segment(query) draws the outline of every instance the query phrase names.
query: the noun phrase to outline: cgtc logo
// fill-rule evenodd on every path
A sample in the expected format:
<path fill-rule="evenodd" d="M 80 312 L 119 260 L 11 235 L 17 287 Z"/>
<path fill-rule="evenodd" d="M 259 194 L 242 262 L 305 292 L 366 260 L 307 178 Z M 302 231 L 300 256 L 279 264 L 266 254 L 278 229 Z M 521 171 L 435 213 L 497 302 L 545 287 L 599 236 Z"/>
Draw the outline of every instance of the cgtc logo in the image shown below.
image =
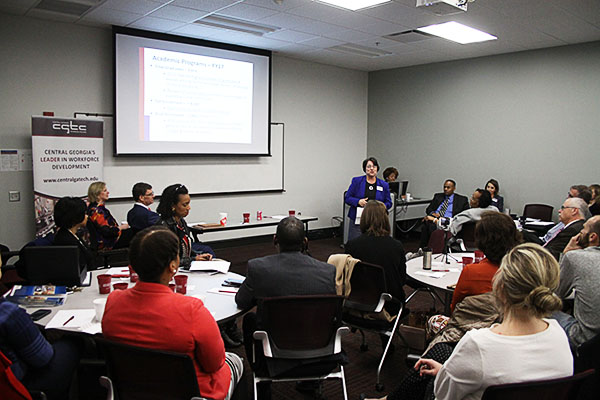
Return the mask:
<path fill-rule="evenodd" d="M 86 133 L 87 131 L 87 126 L 85 125 L 80 125 L 76 124 L 72 121 L 66 122 L 59 122 L 57 121 L 52 123 L 52 129 L 57 130 L 65 131 L 68 134 L 72 132 L 75 133 Z"/>

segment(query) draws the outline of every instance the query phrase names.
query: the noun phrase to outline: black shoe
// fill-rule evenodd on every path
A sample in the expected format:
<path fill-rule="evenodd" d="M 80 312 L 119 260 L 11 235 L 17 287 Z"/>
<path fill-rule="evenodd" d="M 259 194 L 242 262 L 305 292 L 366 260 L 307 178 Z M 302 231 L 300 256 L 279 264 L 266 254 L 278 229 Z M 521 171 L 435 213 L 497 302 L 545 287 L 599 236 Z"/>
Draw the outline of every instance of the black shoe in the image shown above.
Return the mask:
<path fill-rule="evenodd" d="M 232 323 L 226 326 L 225 325 L 224 331 L 230 339 L 236 342 L 244 343 L 243 342 L 243 336 L 237 325 L 234 321 Z"/>
<path fill-rule="evenodd" d="M 224 330 L 221 330 L 221 335 L 226 348 L 236 348 L 242 345 L 242 342 L 233 340 Z"/>

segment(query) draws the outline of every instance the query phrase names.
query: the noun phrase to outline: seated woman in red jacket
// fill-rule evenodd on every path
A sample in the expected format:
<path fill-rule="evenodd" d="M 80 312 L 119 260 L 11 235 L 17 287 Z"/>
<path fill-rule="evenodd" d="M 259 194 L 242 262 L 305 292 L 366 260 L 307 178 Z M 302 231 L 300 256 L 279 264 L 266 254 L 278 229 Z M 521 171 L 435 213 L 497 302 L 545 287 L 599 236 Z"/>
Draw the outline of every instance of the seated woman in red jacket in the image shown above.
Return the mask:
<path fill-rule="evenodd" d="M 138 232 L 130 244 L 129 253 L 131 266 L 139 274 L 139 280 L 135 286 L 129 289 L 113 291 L 108 297 L 102 321 L 103 336 L 111 340 L 143 347 L 177 352 L 189 355 L 194 362 L 200 393 L 204 397 L 218 400 L 230 398 L 243 372 L 243 361 L 235 354 L 225 352 L 222 338 L 216 322 L 201 300 L 175 293 L 169 289 L 168 284 L 179 268 L 179 242 L 177 236 L 165 227 L 153 226 Z"/>
<path fill-rule="evenodd" d="M 477 222 L 475 229 L 475 237 L 476 245 L 483 253 L 487 257 L 478 263 L 467 265 L 463 268 L 453 295 L 451 306 L 451 311 L 454 311 L 455 305 L 468 296 L 480 294 L 492 291 L 492 279 L 497 270 L 504 255 L 510 250 L 522 241 L 521 234 L 517 229 L 512 219 L 508 216 L 498 212 L 490 211 L 483 214 L 480 221 Z"/>

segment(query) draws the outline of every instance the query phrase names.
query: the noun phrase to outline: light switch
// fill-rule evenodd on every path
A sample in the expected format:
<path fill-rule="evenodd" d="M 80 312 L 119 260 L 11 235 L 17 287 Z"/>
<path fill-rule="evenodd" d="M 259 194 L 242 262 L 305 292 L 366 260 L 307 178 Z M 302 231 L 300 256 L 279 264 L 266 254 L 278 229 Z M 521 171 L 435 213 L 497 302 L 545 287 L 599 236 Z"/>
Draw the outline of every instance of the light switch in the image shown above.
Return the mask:
<path fill-rule="evenodd" d="M 19 202 L 20 200 L 20 192 L 18 191 L 9 191 L 9 202 Z"/>

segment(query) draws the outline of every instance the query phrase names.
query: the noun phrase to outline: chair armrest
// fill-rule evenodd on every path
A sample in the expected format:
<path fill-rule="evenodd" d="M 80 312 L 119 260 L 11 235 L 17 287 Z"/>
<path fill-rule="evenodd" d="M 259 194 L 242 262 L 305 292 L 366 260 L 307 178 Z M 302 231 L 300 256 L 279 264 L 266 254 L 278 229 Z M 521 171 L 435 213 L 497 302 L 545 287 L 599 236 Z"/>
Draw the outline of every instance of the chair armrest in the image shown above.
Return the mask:
<path fill-rule="evenodd" d="M 334 347 L 334 354 L 337 354 L 341 352 L 342 348 L 341 340 L 342 336 L 346 334 L 350 331 L 349 327 L 345 326 L 342 326 L 337 329 L 335 338 Z"/>
<path fill-rule="evenodd" d="M 267 333 L 266 331 L 255 331 L 253 334 L 253 338 L 256 340 L 260 340 L 262 344 L 263 352 L 264 356 L 272 358 L 273 356 Z"/>
<path fill-rule="evenodd" d="M 200 242 L 199 238 L 198 240 L 198 235 L 203 234 L 203 229 L 198 227 L 189 227 L 190 233 L 191 233 L 193 237 L 195 242 Z"/>
<path fill-rule="evenodd" d="M 107 389 L 107 395 L 106 399 L 109 400 L 115 400 L 114 393 L 112 382 L 109 377 L 103 376 L 99 376 L 99 381 L 100 385 Z"/>
<path fill-rule="evenodd" d="M 392 301 L 392 297 L 390 294 L 386 293 L 382 293 L 380 297 L 379 303 L 377 305 L 374 311 L 374 312 L 378 312 L 377 313 L 382 311 L 384 306 L 386 302 L 391 301 Z"/>

